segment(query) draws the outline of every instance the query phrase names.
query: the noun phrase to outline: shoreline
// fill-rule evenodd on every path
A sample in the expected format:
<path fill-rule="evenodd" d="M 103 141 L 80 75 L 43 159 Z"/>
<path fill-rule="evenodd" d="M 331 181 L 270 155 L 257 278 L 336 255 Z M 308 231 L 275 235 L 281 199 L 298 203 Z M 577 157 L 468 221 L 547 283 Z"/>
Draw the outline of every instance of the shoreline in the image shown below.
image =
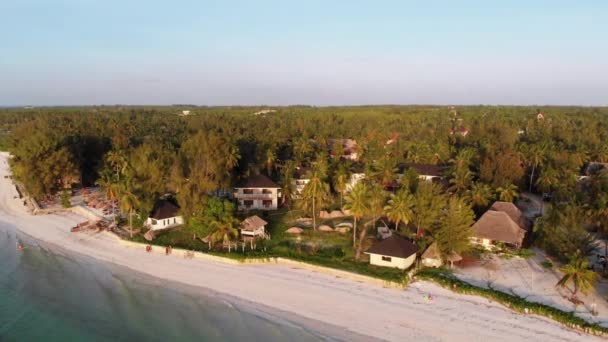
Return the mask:
<path fill-rule="evenodd" d="M 10 226 L 13 232 L 19 240 L 25 240 L 25 247 L 37 247 L 62 257 L 90 264 L 99 264 L 112 273 L 122 276 L 126 275 L 133 280 L 151 287 L 168 287 L 174 291 L 193 296 L 202 296 L 221 303 L 242 312 L 283 325 L 295 327 L 315 336 L 320 340 L 337 341 L 383 341 L 376 338 L 355 333 L 333 325 L 303 317 L 295 313 L 283 311 L 261 304 L 252 302 L 204 287 L 190 285 L 174 280 L 160 278 L 110 262 L 106 262 L 62 247 L 36 238 L 21 230 L 0 220 L 0 228 Z"/>
<path fill-rule="evenodd" d="M 12 198 L 16 191 L 10 179 L 3 178 L 8 174 L 7 153 L 0 154 L 0 223 L 35 239 L 74 253 L 130 269 L 147 276 L 214 292 L 249 303 L 254 308 L 268 308 L 279 317 L 294 315 L 312 323 L 319 322 L 336 328 L 336 332 L 346 332 L 355 336 L 368 336 L 387 340 L 448 341 L 470 341 L 472 337 L 479 340 L 490 339 L 494 341 L 533 340 L 553 340 L 562 341 L 602 339 L 568 329 L 543 317 L 522 315 L 482 298 L 455 294 L 432 283 L 418 281 L 403 291 L 337 277 L 309 270 L 274 264 L 236 266 L 216 261 L 196 259 L 189 260 L 176 255 L 168 256 L 124 247 L 116 238 L 104 233 L 70 233 L 69 228 L 80 219 L 74 214 L 35 216 L 28 214 L 19 199 Z M 425 301 L 423 296 L 431 292 L 434 298 L 432 303 Z"/>

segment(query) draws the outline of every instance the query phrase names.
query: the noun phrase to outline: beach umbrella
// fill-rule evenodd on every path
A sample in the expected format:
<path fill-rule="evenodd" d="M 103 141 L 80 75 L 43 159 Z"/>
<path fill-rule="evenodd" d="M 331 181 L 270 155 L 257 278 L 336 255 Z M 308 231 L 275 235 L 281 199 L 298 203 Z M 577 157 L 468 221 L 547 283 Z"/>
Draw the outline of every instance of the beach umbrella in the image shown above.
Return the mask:
<path fill-rule="evenodd" d="M 289 234 L 300 234 L 304 232 L 305 231 L 301 228 L 297 227 L 292 227 L 288 229 L 285 232 Z"/>
<path fill-rule="evenodd" d="M 319 231 L 330 232 L 335 230 L 331 227 L 327 225 L 322 225 L 318 227 L 318 228 Z"/>

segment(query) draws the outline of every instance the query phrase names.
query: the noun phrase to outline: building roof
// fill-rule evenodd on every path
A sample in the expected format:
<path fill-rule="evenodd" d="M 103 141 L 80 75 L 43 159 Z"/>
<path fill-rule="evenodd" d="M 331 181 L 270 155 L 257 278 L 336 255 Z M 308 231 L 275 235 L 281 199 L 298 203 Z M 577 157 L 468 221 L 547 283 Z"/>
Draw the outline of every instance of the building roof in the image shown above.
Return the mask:
<path fill-rule="evenodd" d="M 150 217 L 151 218 L 159 220 L 178 216 L 179 206 L 175 203 L 167 199 L 164 199 L 157 201 L 151 214 Z"/>
<path fill-rule="evenodd" d="M 433 242 L 425 251 L 420 258 L 425 259 L 441 259 L 441 255 L 438 246 L 436 242 Z"/>
<path fill-rule="evenodd" d="M 523 229 L 515 222 L 511 218 L 508 214 L 502 211 L 489 210 L 488 209 L 472 227 L 473 230 L 476 237 L 483 238 L 506 243 L 517 244 L 521 244 L 527 231 Z"/>
<path fill-rule="evenodd" d="M 514 204 L 510 202 L 497 201 L 492 204 L 489 210 L 504 212 L 516 223 L 523 229 L 527 231 L 530 231 L 532 227 L 532 223 L 525 217 L 520 209 Z"/>
<path fill-rule="evenodd" d="M 242 230 L 251 231 L 253 231 L 264 226 L 268 223 L 256 215 L 249 217 L 242 221 L 240 226 Z"/>
<path fill-rule="evenodd" d="M 368 254 L 375 254 L 400 258 L 407 258 L 415 254 L 418 250 L 417 246 L 408 240 L 396 234 L 392 234 L 391 236 L 373 245 L 370 249 L 365 252 Z"/>
<path fill-rule="evenodd" d="M 428 164 L 408 163 L 404 163 L 406 164 L 402 164 L 400 168 L 406 169 L 407 168 L 413 168 L 420 175 L 440 177 L 442 176 L 442 167 L 438 166 L 439 165 Z"/>
<path fill-rule="evenodd" d="M 280 188 L 276 183 L 266 176 L 261 174 L 248 177 L 245 181 L 240 183 L 236 188 Z"/>

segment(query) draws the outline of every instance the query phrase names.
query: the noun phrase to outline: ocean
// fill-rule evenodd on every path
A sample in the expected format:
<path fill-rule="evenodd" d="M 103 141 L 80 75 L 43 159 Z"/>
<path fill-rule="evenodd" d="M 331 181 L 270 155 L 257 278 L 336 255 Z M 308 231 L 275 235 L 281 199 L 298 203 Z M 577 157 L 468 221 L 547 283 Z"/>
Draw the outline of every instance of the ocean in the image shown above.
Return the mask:
<path fill-rule="evenodd" d="M 75 255 L 52 246 L 45 246 L 14 231 L 4 230 L 0 225 L 0 341 L 241 341 L 325 341 L 326 337 L 279 315 L 257 310 L 255 306 L 207 291 L 150 277 L 110 264 L 103 263 L 81 255 Z M 26 247 L 22 250 L 16 250 L 18 241 Z"/>

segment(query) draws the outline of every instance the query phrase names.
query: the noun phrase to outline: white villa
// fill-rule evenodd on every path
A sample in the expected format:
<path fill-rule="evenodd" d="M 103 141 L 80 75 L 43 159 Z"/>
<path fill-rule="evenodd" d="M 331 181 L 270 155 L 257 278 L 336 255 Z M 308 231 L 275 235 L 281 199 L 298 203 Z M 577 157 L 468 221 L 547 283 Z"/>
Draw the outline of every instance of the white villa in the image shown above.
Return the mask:
<path fill-rule="evenodd" d="M 245 239 L 248 238 L 267 238 L 265 227 L 268 223 L 256 215 L 247 218 L 241 222 L 240 229 L 241 238 Z"/>
<path fill-rule="evenodd" d="M 408 240 L 396 234 L 392 234 L 391 236 L 375 244 L 368 250 L 364 252 L 370 256 L 370 264 L 379 266 L 399 268 L 400 269 L 407 269 L 416 261 L 416 254 L 418 250 L 417 246 Z"/>
<path fill-rule="evenodd" d="M 249 177 L 245 182 L 244 182 L 235 188 L 234 197 L 237 202 L 238 210 L 252 210 L 256 209 L 261 210 L 274 210 L 278 209 L 278 201 L 281 196 L 280 187 L 268 177 L 260 174 Z"/>
<path fill-rule="evenodd" d="M 157 202 L 151 215 L 147 219 L 145 225 L 152 230 L 161 230 L 170 228 L 182 225 L 184 221 L 182 216 L 178 215 L 179 207 L 174 203 L 166 199 L 163 199 Z"/>

